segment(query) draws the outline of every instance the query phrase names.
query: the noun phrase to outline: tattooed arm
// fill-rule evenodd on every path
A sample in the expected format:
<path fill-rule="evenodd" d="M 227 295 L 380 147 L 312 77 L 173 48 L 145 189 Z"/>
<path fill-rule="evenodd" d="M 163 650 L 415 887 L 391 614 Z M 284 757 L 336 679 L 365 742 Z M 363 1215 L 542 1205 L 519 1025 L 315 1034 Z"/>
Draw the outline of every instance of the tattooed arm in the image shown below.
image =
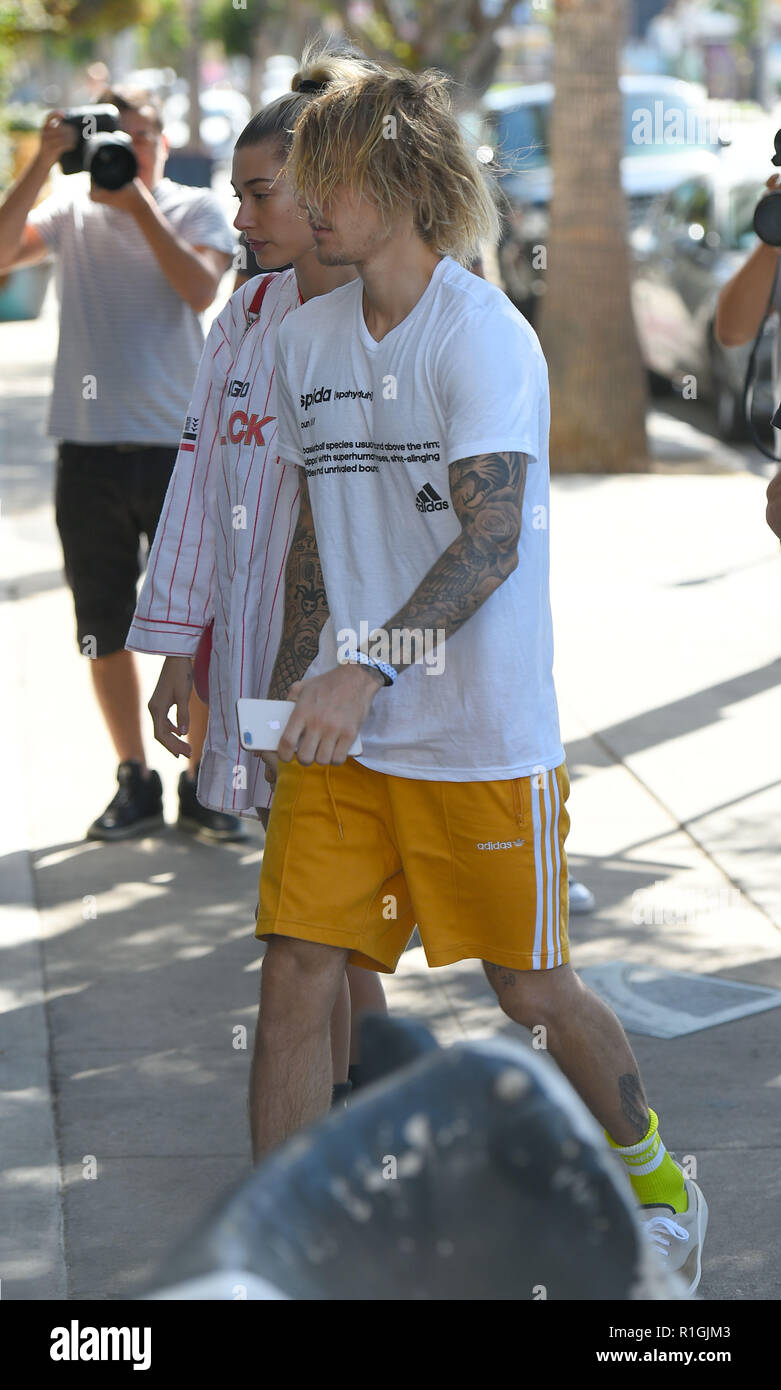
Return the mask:
<path fill-rule="evenodd" d="M 510 452 L 479 455 L 454 462 L 449 469 L 450 488 L 455 512 L 463 530 L 443 552 L 402 608 L 383 626 L 390 636 L 414 629 L 443 630 L 447 638 L 458 630 L 517 567 L 527 457 L 524 453 Z M 393 648 L 414 655 L 414 643 L 405 644 L 402 637 Z M 399 671 L 414 662 L 395 662 Z"/>
<path fill-rule="evenodd" d="M 410 598 L 383 630 L 444 629 L 446 637 L 457 631 L 516 568 L 527 455 L 510 452 L 476 456 L 453 463 L 450 468 L 451 495 L 462 530 L 424 577 Z M 297 703 L 279 743 L 279 757 L 286 762 L 296 756 L 301 764 L 344 763 L 353 740 L 362 726 L 383 679 L 375 670 L 351 663 L 294 686 L 288 692 Z M 414 662 L 396 662 L 398 670 Z M 410 642 L 408 654 L 414 656 L 414 642 Z"/>
<path fill-rule="evenodd" d="M 317 654 L 320 632 L 328 617 L 328 607 L 316 540 L 305 469 L 300 469 L 300 510 L 286 565 L 283 631 L 269 689 L 269 699 L 286 699 L 292 685 L 301 679 Z"/>

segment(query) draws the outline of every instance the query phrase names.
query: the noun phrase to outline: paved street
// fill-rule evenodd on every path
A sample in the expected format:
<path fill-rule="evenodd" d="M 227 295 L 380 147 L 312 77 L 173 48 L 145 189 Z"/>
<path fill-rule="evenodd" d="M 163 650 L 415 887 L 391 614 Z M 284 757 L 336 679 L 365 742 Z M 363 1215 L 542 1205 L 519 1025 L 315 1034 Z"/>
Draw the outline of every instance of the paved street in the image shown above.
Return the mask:
<path fill-rule="evenodd" d="M 51 300 L 36 323 L 0 324 L 0 578 L 2 795 L 0 1112 L 5 1123 L 0 1224 L 2 1296 L 8 1299 L 122 1299 L 250 1163 L 245 1108 L 249 1053 L 233 1046 L 236 1024 L 254 1025 L 261 953 L 252 931 L 263 836 L 257 829 L 249 845 L 218 848 L 193 843 L 170 825 L 159 836 L 121 846 L 86 843 L 83 830 L 113 794 L 115 758 L 92 701 L 87 664 L 75 652 L 71 598 L 64 585 L 52 506 L 53 447 L 43 433 L 56 326 Z M 575 967 L 620 960 L 781 988 L 781 743 L 779 729 L 781 554 L 764 521 L 764 471 L 702 434 L 703 416 L 680 407 L 651 418 L 657 472 L 644 476 L 556 478 L 552 497 L 552 566 L 557 685 L 571 780 L 571 868 L 597 895 L 597 912 L 570 922 Z M 701 1292 L 705 1299 L 751 1300 L 781 1297 L 781 1126 L 781 1013 L 776 1009 L 671 1040 L 630 1035 L 668 1149 L 693 1157 L 712 1212 Z M 429 972 L 421 949 L 412 949 L 387 985 L 391 1008 L 427 1021 L 443 1042 L 518 1030 L 500 1015 L 475 962 Z M 169 822 L 175 820 L 178 765 L 158 746 L 151 759 L 163 775 Z M 652 889 L 669 904 L 716 903 L 704 910 L 644 915 L 636 907 Z M 144 658 L 144 688 L 151 694 L 160 662 Z"/>

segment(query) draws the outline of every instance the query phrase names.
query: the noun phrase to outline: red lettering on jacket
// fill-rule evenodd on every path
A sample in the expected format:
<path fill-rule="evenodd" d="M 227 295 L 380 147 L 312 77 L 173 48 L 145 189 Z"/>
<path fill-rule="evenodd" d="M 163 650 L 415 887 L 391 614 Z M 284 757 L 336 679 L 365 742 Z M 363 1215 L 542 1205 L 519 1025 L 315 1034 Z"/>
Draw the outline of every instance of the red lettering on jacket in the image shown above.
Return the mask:
<path fill-rule="evenodd" d="M 248 417 L 244 411 L 238 410 L 231 415 L 228 426 L 228 436 L 232 443 L 254 444 L 263 446 L 265 442 L 262 431 L 264 425 L 274 420 L 273 415 L 261 418 L 255 413 Z"/>

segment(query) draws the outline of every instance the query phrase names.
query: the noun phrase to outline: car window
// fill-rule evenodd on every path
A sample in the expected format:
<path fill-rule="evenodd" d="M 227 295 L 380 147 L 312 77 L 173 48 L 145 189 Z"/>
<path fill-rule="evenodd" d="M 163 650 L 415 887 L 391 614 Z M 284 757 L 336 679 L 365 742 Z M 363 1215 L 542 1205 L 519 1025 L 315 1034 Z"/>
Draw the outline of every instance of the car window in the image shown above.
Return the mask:
<path fill-rule="evenodd" d="M 726 233 L 726 245 L 732 250 L 749 250 L 755 245 L 756 237 L 753 227 L 753 216 L 758 201 L 765 189 L 763 181 L 756 180 L 734 187 L 729 194 Z"/>
<path fill-rule="evenodd" d="M 712 229 L 712 198 L 708 186 L 701 182 L 692 182 L 687 185 L 685 193 L 680 189 L 678 198 L 674 200 L 674 206 L 683 224 L 701 224 L 706 232 Z"/>
<path fill-rule="evenodd" d="M 689 151 L 693 148 L 714 148 L 712 122 L 706 118 L 706 112 L 678 95 L 660 94 L 657 89 L 622 94 L 624 154 L 634 156 L 647 154 L 657 156 Z M 549 136 L 550 102 L 530 102 L 494 114 L 495 141 L 500 158 L 514 168 L 523 169 L 545 167 L 550 161 Z"/>
<path fill-rule="evenodd" d="M 691 181 L 679 186 L 666 196 L 661 203 L 659 211 L 659 221 L 661 229 L 670 230 L 680 223 L 681 215 L 681 208 L 691 196 L 693 185 Z"/>
<path fill-rule="evenodd" d="M 624 154 L 684 154 L 693 149 L 718 149 L 717 141 L 705 107 L 697 107 L 684 97 L 662 93 L 656 88 L 650 88 L 644 92 L 624 92 L 622 97 L 624 134 Z M 513 169 L 541 168 L 550 163 L 550 101 L 531 101 L 492 115 L 499 157 Z"/>
<path fill-rule="evenodd" d="M 717 148 L 712 121 L 708 119 L 705 108 L 700 109 L 679 96 L 663 95 L 656 90 L 650 89 L 646 92 L 623 93 L 624 154 L 634 156 L 684 153 L 693 148 Z"/>
<path fill-rule="evenodd" d="M 712 240 L 714 232 L 714 219 L 712 194 L 709 185 L 701 180 L 687 180 L 672 191 L 661 205 L 658 216 L 658 225 L 660 233 L 677 236 L 691 228 L 702 227 L 702 233 L 691 234 L 693 240 Z"/>
<path fill-rule="evenodd" d="M 515 170 L 523 170 L 545 167 L 550 160 L 548 122 L 549 116 L 549 104 L 529 103 L 504 112 L 497 113 L 495 120 L 495 141 L 500 161 Z"/>

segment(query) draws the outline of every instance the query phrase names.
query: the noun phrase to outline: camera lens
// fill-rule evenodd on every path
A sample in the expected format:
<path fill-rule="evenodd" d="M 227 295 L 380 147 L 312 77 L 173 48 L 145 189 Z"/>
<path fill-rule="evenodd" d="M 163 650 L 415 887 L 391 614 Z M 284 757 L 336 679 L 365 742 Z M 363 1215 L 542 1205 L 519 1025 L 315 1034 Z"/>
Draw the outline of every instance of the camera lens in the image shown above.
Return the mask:
<path fill-rule="evenodd" d="M 761 199 L 756 208 L 753 223 L 755 232 L 763 242 L 774 247 L 781 246 L 781 192 L 772 192 Z"/>
<path fill-rule="evenodd" d="M 86 142 L 84 157 L 84 167 L 90 174 L 95 184 L 108 191 L 115 191 L 130 182 L 138 173 L 138 165 L 130 137 L 123 132 L 100 133 Z"/>

